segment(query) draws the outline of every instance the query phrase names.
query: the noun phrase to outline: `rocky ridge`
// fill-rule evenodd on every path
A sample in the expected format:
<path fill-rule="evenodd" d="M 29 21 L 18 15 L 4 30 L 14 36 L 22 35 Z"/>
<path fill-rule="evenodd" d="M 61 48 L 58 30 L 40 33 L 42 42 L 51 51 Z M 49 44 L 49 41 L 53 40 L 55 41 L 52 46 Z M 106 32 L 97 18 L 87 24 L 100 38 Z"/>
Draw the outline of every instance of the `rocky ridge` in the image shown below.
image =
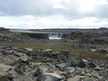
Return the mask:
<path fill-rule="evenodd" d="M 11 42 L 16 41 L 14 42 L 21 41 L 32 41 L 38 39 L 49 39 L 48 36 L 48 34 L 42 33 L 33 33 L 25 32 L 27 33 L 23 32 L 13 32 L 6 30 L 1 30 L 0 28 L 0 42 L 4 41 Z"/>
<path fill-rule="evenodd" d="M 11 41 L 9 42 L 14 41 L 18 41 L 31 40 L 31 38 L 27 35 L 26 34 L 24 35 L 20 33 L 18 33 L 7 31 L 0 31 L 0 41 Z"/>

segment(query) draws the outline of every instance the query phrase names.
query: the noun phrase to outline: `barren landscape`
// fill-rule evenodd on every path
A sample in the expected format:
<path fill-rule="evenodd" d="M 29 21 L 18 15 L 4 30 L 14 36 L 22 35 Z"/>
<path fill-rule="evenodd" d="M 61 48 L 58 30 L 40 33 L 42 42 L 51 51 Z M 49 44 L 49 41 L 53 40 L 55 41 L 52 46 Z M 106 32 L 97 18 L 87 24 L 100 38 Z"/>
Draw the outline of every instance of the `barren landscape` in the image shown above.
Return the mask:
<path fill-rule="evenodd" d="M 108 81 L 108 0 L 0 0 L 0 81 Z"/>
<path fill-rule="evenodd" d="M 32 33 L 28 32 L 17 32 L 9 31 L 9 29 L 1 28 L 0 31 L 0 81 L 108 81 L 108 30 L 107 28 L 93 29 L 55 29 L 35 30 L 29 30 L 33 32 Z M 54 35 L 54 37 L 59 34 L 55 34 L 56 33 L 62 33 L 61 39 L 49 39 L 49 36 L 53 36 Z M 54 33 L 52 35 L 51 31 L 52 32 Z"/>

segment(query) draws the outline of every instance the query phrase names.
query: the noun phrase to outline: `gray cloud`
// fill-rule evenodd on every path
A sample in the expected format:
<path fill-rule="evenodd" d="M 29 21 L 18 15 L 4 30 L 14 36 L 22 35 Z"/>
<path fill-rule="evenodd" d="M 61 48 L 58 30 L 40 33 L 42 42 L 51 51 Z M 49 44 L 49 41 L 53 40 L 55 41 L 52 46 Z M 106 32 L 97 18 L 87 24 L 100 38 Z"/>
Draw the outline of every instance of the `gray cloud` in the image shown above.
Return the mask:
<path fill-rule="evenodd" d="M 96 11 L 94 12 L 94 16 L 100 18 L 108 18 L 108 9 L 107 11 L 108 7 L 108 4 L 102 4 L 104 5 L 100 5 L 96 6 Z"/>
<path fill-rule="evenodd" d="M 1 0 L 0 3 L 0 10 L 5 13 L 9 15 L 41 15 L 48 14 L 52 14 L 53 10 L 52 9 L 52 4 L 54 3 L 50 2 L 47 2 L 50 0 Z"/>
<path fill-rule="evenodd" d="M 0 15 L 18 16 L 29 15 L 44 16 L 46 16 L 58 14 L 62 15 L 69 19 L 72 19 L 86 17 L 95 17 L 104 18 L 108 17 L 108 13 L 107 9 L 108 7 L 107 3 L 106 5 L 97 5 L 95 9 L 96 10 L 88 13 L 81 14 L 79 8 L 79 6 L 78 1 L 80 0 L 71 0 L 71 2 L 69 3 L 67 3 L 63 1 L 59 4 L 61 4 L 66 7 L 66 9 L 54 8 L 53 9 L 54 2 L 51 0 L 0 0 Z"/>
<path fill-rule="evenodd" d="M 0 0 L 0 12 L 5 13 L 0 15 L 10 15 L 14 16 L 29 15 L 35 15 L 44 16 L 49 15 L 47 16 L 52 15 L 58 14 L 63 15 L 67 15 L 73 17 L 71 16 L 75 17 L 78 13 L 78 10 L 76 6 L 75 8 L 75 3 L 77 2 L 71 3 L 67 3 L 66 5 L 66 2 L 61 2 L 61 4 L 65 6 L 67 9 L 65 9 L 53 8 L 54 2 L 50 0 Z"/>

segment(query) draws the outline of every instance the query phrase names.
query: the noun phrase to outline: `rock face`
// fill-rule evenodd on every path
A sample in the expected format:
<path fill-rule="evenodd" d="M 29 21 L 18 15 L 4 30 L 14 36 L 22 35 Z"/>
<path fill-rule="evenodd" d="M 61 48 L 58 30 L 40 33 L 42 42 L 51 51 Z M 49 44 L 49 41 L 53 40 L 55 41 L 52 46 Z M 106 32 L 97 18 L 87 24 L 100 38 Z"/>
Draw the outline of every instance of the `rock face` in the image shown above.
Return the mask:
<path fill-rule="evenodd" d="M 3 27 L 0 27 L 0 31 L 8 31 L 10 30 Z"/>
<path fill-rule="evenodd" d="M 0 34 L 0 41 L 10 41 L 8 42 L 15 41 L 20 41 L 29 40 L 27 39 L 31 40 L 31 39 L 28 35 L 24 35 L 20 33 L 18 33 L 7 31 L 1 31 Z"/>
<path fill-rule="evenodd" d="M 33 52 L 35 52 L 33 49 L 29 48 L 22 48 L 14 47 L 4 46 L 0 46 L 0 81 L 107 81 L 108 79 L 108 60 L 103 61 L 96 59 L 91 59 L 93 58 L 86 59 L 79 57 L 73 57 L 69 58 L 68 57 L 68 54 L 70 54 L 70 52 L 66 50 L 62 50 L 59 54 L 62 54 L 61 57 L 58 57 L 58 55 L 56 55 L 56 58 L 54 56 L 54 55 L 59 53 L 54 53 L 51 49 L 42 50 L 40 49 L 37 49 L 36 53 Z M 65 57 L 69 59 L 65 60 L 64 60 L 61 58 Z M 42 55 L 38 56 L 41 58 L 36 57 L 40 54 Z M 36 56 L 34 59 L 35 54 Z M 60 59 L 63 61 L 58 60 Z"/>
<path fill-rule="evenodd" d="M 11 42 L 14 41 L 27 41 L 39 39 L 49 39 L 49 37 L 47 33 L 23 33 L 19 32 L 15 33 L 16 32 L 11 32 L 5 29 L 0 29 L 0 41 L 7 41 Z"/>
<path fill-rule="evenodd" d="M 32 38 L 37 39 L 49 39 L 49 35 L 46 33 L 22 33 L 23 35 L 27 35 Z"/>

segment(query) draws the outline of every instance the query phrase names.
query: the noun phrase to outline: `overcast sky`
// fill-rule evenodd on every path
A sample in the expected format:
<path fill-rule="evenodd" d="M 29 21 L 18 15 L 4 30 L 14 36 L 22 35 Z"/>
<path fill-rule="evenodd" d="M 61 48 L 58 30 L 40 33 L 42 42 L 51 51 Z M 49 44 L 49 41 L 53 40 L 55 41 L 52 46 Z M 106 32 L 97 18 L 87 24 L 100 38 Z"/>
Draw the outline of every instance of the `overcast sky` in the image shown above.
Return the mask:
<path fill-rule="evenodd" d="M 0 27 L 15 28 L 19 28 L 28 29 L 26 28 L 33 29 L 52 28 L 95 28 L 104 27 L 108 27 L 108 0 L 0 0 Z"/>

